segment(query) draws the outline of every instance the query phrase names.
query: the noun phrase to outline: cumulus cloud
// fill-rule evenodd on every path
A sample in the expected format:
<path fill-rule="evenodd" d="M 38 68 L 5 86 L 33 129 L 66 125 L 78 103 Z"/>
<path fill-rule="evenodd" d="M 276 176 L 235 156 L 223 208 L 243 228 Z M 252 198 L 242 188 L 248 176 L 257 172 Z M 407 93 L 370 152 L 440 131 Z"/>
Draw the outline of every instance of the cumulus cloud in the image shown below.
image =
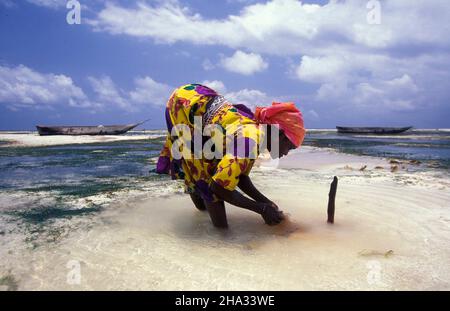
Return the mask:
<path fill-rule="evenodd" d="M 75 107 L 91 107 L 92 103 L 88 99 L 84 92 L 80 87 L 76 86 L 71 78 L 62 74 L 44 73 L 40 73 L 22 65 L 13 67 L 0 66 L 0 103 L 6 104 L 9 108 L 30 107 L 36 108 L 44 106 L 49 107 L 56 105 L 67 105 Z"/>
<path fill-rule="evenodd" d="M 306 112 L 305 117 L 313 120 L 318 120 L 319 118 L 319 114 L 313 109 L 311 109 Z"/>
<path fill-rule="evenodd" d="M 68 1 L 69 0 L 26 0 L 30 3 L 40 6 L 42 6 L 50 8 L 54 8 L 65 7 Z"/>
<path fill-rule="evenodd" d="M 159 42 L 170 43 L 182 41 L 198 44 L 209 44 L 224 45 L 234 48 L 245 47 L 257 52 L 269 52 L 275 54 L 296 54 L 313 49 L 321 50 L 328 48 L 330 44 L 346 44 L 380 48 L 384 48 L 407 44 L 412 46 L 422 43 L 449 46 L 446 35 L 450 29 L 450 25 L 443 25 L 441 21 L 450 19 L 447 0 L 417 1 L 413 4 L 407 0 L 390 0 L 382 2 L 382 24 L 373 26 L 367 22 L 368 11 L 365 3 L 358 0 L 332 1 L 325 5 L 308 4 L 295 0 L 273 0 L 266 3 L 259 3 L 246 6 L 238 15 L 230 15 L 224 19 L 208 19 L 179 4 L 177 1 L 163 2 L 158 6 L 151 6 L 141 1 L 134 7 L 127 7 L 116 4 L 108 3 L 90 23 L 97 29 L 115 34 L 122 34 L 139 37 L 150 37 Z M 192 36 L 198 29 L 202 29 L 202 36 Z M 425 19 L 427 23 L 417 23 L 416 21 Z"/>
<path fill-rule="evenodd" d="M 112 34 L 151 39 L 158 44 L 189 43 L 196 45 L 211 45 L 224 46 L 237 51 L 231 57 L 224 57 L 215 65 L 207 58 L 202 65 L 205 70 L 220 68 L 246 75 L 265 70 L 268 65 L 265 60 L 273 55 L 294 58 L 296 63 L 290 70 L 291 75 L 298 80 L 299 87 L 305 83 L 312 84 L 313 94 L 309 98 L 317 104 L 334 108 L 339 106 L 360 107 L 383 107 L 376 111 L 412 110 L 433 105 L 446 105 L 450 92 L 445 82 L 450 80 L 449 68 L 450 64 L 450 42 L 447 38 L 450 31 L 450 13 L 448 0 L 381 0 L 381 25 L 371 25 L 367 20 L 367 1 L 353 0 L 331 0 L 324 5 L 306 3 L 296 0 L 274 0 L 260 3 L 244 0 L 235 0 L 244 4 L 241 11 L 220 19 L 204 16 L 185 6 L 183 1 L 167 1 L 140 1 L 135 5 L 125 5 L 120 1 L 108 2 L 86 22 L 95 30 Z M 137 84 L 134 96 L 128 91 L 116 90 L 123 99 L 138 104 L 143 102 Z M 50 7 L 59 0 L 28 0 L 38 4 Z M 257 96 L 260 91 L 248 90 L 235 91 L 243 98 L 250 93 Z M 324 117 L 320 107 L 314 107 L 315 111 Z"/>
<path fill-rule="evenodd" d="M 315 98 L 319 103 L 328 100 L 345 105 L 356 103 L 364 98 L 378 97 L 379 102 L 396 102 L 399 107 L 410 109 L 424 105 L 423 98 L 433 97 L 434 102 L 444 103 L 450 95 L 442 82 L 450 78 L 447 70 L 450 64 L 448 53 L 450 42 L 447 38 L 450 30 L 450 23 L 442 22 L 450 19 L 449 4 L 447 0 L 420 0 L 412 2 L 408 0 L 387 0 L 381 2 L 381 25 L 368 24 L 367 1 L 353 0 L 340 1 L 332 0 L 322 5 L 305 3 L 295 0 L 273 0 L 263 3 L 244 2 L 245 6 L 240 12 L 221 19 L 208 18 L 199 14 L 177 1 L 160 2 L 156 5 L 140 2 L 134 6 L 124 6 L 109 2 L 89 23 L 95 30 L 137 37 L 151 38 L 158 43 L 186 42 L 198 45 L 218 45 L 238 50 L 233 56 L 222 59 L 219 65 L 230 71 L 248 75 L 267 68 L 267 64 L 263 59 L 264 55 L 290 56 L 298 59 L 297 66 L 291 70 L 295 78 L 299 79 L 299 83 L 306 82 L 317 85 Z M 408 76 L 418 88 L 414 93 L 409 92 L 401 99 L 390 90 L 395 89 L 386 82 Z M 205 69 L 211 69 L 215 66 L 210 61 L 203 64 Z M 191 35 L 201 30 L 201 36 Z"/>
<path fill-rule="evenodd" d="M 49 108 L 59 106 L 66 106 L 84 108 L 94 110 L 102 108 L 117 108 L 127 111 L 139 111 L 146 105 L 159 106 L 164 105 L 173 89 L 171 86 L 156 81 L 149 77 L 137 77 L 134 81 L 134 90 L 124 90 L 119 88 L 109 76 L 95 77 L 91 76 L 87 78 L 91 91 L 89 95 L 80 87 L 75 84 L 71 77 L 61 74 L 41 73 L 22 65 L 14 67 L 0 66 L 0 104 L 6 105 L 9 109 L 16 110 L 23 108 Z"/>
<path fill-rule="evenodd" d="M 139 104 L 146 104 L 158 106 L 164 106 L 169 96 L 174 89 L 169 85 L 157 82 L 148 76 L 143 78 L 135 78 L 135 89 L 129 93 L 129 97 L 131 102 Z"/>
<path fill-rule="evenodd" d="M 257 72 L 263 71 L 268 68 L 268 63 L 265 62 L 261 56 L 261 55 L 253 53 L 246 53 L 242 51 L 238 50 L 230 57 L 222 57 L 221 62 L 222 67 L 229 71 L 246 75 L 251 75 Z"/>
<path fill-rule="evenodd" d="M 88 79 L 94 91 L 96 101 L 100 103 L 104 106 L 113 106 L 118 107 L 126 111 L 135 112 L 140 110 L 147 105 L 152 106 L 161 106 L 165 105 L 168 98 L 173 90 L 171 86 L 158 82 L 147 76 L 145 77 L 139 77 L 134 80 L 134 89 L 129 91 L 118 88 L 111 78 L 108 76 L 104 76 L 99 78 L 89 77 Z"/>
<path fill-rule="evenodd" d="M 228 100 L 234 104 L 243 104 L 254 110 L 255 106 L 265 106 L 269 105 L 274 101 L 277 99 L 259 90 L 253 89 L 249 89 L 245 88 L 237 91 L 229 91 L 223 82 L 219 80 L 215 80 L 211 81 L 206 80 L 201 83 L 215 90 L 226 97 Z"/>
<path fill-rule="evenodd" d="M 360 106 L 368 106 L 377 109 L 384 108 L 390 111 L 407 111 L 415 109 L 415 101 L 412 99 L 415 97 L 419 90 L 417 86 L 410 76 L 405 74 L 401 77 L 386 81 L 379 81 L 372 83 L 361 83 L 357 85 L 353 91 L 353 97 L 352 95 L 353 102 Z"/>
<path fill-rule="evenodd" d="M 346 70 L 349 68 L 348 63 L 344 58 L 337 55 L 329 55 L 321 57 L 312 57 L 306 55 L 302 57 L 300 64 L 296 70 L 296 74 L 299 79 L 308 82 L 324 82 L 337 79 L 337 78 L 341 79 L 345 74 Z"/>
<path fill-rule="evenodd" d="M 321 86 L 317 93 L 317 97 L 319 101 L 332 102 L 352 104 L 353 109 L 360 109 L 369 112 L 376 113 L 382 111 L 387 112 L 398 111 L 396 112 L 416 110 L 418 103 L 423 103 L 420 93 L 420 89 L 409 75 L 405 75 L 389 80 L 373 80 L 369 82 L 363 82 L 351 84 L 346 81 L 326 83 Z"/>
<path fill-rule="evenodd" d="M 227 89 L 225 85 L 222 81 L 216 80 L 211 81 L 207 80 L 206 80 L 201 83 L 201 84 L 205 85 L 218 92 L 221 94 L 225 94 L 227 91 Z"/>
<path fill-rule="evenodd" d="M 89 81 L 94 92 L 96 96 L 96 101 L 100 103 L 105 106 L 117 106 L 123 109 L 128 110 L 132 110 L 132 106 L 130 104 L 123 96 L 123 91 L 117 88 L 115 84 L 109 76 L 103 76 L 99 78 L 93 77 L 88 77 L 88 81 Z"/>
<path fill-rule="evenodd" d="M 229 100 L 234 104 L 243 104 L 254 110 L 258 106 L 266 106 L 271 104 L 275 99 L 264 92 L 259 90 L 251 89 L 244 89 L 234 92 L 229 92 L 224 95 Z"/>
<path fill-rule="evenodd" d="M 216 67 L 215 66 L 211 61 L 210 59 L 205 59 L 202 63 L 202 65 L 203 69 L 207 71 L 212 70 Z"/>

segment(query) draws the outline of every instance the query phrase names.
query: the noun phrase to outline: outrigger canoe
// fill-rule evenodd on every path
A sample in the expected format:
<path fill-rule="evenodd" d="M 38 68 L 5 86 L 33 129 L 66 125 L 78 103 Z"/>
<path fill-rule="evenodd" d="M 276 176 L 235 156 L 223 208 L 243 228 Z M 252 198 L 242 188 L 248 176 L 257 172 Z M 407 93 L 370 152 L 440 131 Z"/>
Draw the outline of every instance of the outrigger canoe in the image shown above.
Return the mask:
<path fill-rule="evenodd" d="M 399 134 L 407 131 L 411 129 L 413 127 L 358 127 L 343 127 L 337 126 L 338 133 L 351 134 L 375 134 L 379 135 L 392 134 Z"/>
<path fill-rule="evenodd" d="M 142 122 L 134 124 L 122 125 L 114 125 L 82 126 L 46 126 L 40 125 L 36 126 L 38 131 L 39 135 L 43 136 L 56 135 L 118 135 L 123 134 L 131 130 L 144 123 L 148 120 Z"/>

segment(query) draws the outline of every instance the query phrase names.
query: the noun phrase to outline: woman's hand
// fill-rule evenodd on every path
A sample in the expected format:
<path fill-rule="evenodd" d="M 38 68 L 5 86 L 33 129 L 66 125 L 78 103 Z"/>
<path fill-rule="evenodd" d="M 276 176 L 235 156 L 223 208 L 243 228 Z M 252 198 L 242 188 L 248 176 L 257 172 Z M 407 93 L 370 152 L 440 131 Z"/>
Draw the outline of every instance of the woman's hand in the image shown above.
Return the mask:
<path fill-rule="evenodd" d="M 282 212 L 279 210 L 277 205 L 265 197 L 261 198 L 265 201 L 255 201 L 250 199 L 243 195 L 239 192 L 235 190 L 231 191 L 224 188 L 220 185 L 214 182 L 211 186 L 211 190 L 221 199 L 233 205 L 243 208 L 247 209 L 260 214 L 268 225 L 274 225 L 278 224 L 285 218 Z"/>
<path fill-rule="evenodd" d="M 283 212 L 279 210 L 277 205 L 275 203 L 271 202 L 269 203 L 260 203 L 261 213 L 260 213 L 264 220 L 266 224 L 271 225 L 275 225 L 279 224 L 283 219 L 284 221 L 284 216 Z"/>

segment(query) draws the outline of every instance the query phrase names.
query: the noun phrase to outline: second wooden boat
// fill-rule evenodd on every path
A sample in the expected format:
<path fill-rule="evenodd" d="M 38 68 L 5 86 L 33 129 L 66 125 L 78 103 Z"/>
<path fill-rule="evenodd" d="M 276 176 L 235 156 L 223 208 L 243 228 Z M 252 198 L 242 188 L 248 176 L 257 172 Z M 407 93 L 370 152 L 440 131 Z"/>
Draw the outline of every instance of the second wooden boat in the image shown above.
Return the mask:
<path fill-rule="evenodd" d="M 407 131 L 413 128 L 411 127 L 358 127 L 343 127 L 337 126 L 338 133 L 353 134 L 375 134 L 379 135 L 392 134 L 399 134 Z"/>

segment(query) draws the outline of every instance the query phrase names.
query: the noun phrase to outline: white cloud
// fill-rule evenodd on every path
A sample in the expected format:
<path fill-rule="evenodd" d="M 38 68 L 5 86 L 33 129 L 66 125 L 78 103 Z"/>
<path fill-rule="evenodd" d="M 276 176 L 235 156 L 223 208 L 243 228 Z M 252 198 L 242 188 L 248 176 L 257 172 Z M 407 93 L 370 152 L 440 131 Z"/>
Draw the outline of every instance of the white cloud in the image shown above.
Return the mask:
<path fill-rule="evenodd" d="M 315 110 L 311 109 L 306 112 L 305 117 L 306 118 L 313 120 L 317 120 L 319 119 L 319 115 Z"/>
<path fill-rule="evenodd" d="M 301 63 L 298 67 L 296 71 L 297 77 L 303 81 L 312 82 L 323 82 L 333 80 L 335 80 L 338 76 L 340 80 L 349 66 L 347 64 L 348 62 L 343 58 L 336 55 L 330 55 L 322 57 L 311 57 L 306 55 L 302 57 Z"/>
<path fill-rule="evenodd" d="M 403 111 L 414 110 L 418 101 L 414 100 L 419 89 L 411 77 L 405 74 L 401 77 L 386 81 L 379 81 L 371 83 L 359 83 L 352 91 L 352 98 L 354 103 L 367 109 L 371 107 L 377 109 L 382 108 L 393 111 Z"/>
<path fill-rule="evenodd" d="M 89 23 L 96 30 L 116 34 L 153 39 L 157 43 L 171 44 L 177 42 L 184 42 L 200 45 L 218 45 L 238 50 L 232 57 L 222 59 L 219 65 L 231 71 L 249 75 L 268 67 L 263 55 L 294 56 L 298 62 L 290 71 L 301 82 L 317 84 L 316 93 L 311 98 L 321 104 L 332 102 L 337 106 L 355 106 L 364 99 L 377 98 L 378 103 L 370 100 L 371 105 L 387 107 L 392 103 L 403 109 L 412 109 L 434 104 L 445 105 L 450 93 L 444 82 L 450 79 L 449 67 L 450 63 L 450 42 L 447 38 L 450 31 L 450 23 L 443 22 L 450 19 L 450 3 L 446 0 L 389 0 L 381 1 L 381 25 L 372 25 L 367 22 L 367 1 L 355 0 L 332 0 L 323 5 L 305 3 L 297 0 L 274 0 L 263 3 L 251 3 L 244 1 L 244 6 L 240 12 L 218 19 L 203 16 L 175 1 L 161 2 L 151 5 L 147 2 L 141 2 L 135 6 L 124 6 L 112 3 L 107 4 Z M 406 92 L 404 96 L 399 96 L 389 82 L 408 76 L 417 88 L 415 92 Z M 204 70 L 210 70 L 215 67 L 209 60 L 203 63 Z M 197 33 L 201 28 L 201 35 L 191 35 Z M 428 97 L 434 100 L 423 101 Z"/>
<path fill-rule="evenodd" d="M 406 0 L 390 0 L 382 2 L 382 24 L 373 26 L 367 23 L 368 8 L 360 0 L 332 1 L 325 5 L 308 4 L 295 0 L 273 0 L 266 3 L 259 3 L 246 6 L 238 15 L 230 15 L 224 19 L 208 19 L 173 1 L 167 3 L 163 2 L 158 6 L 151 6 L 143 2 L 134 7 L 126 7 L 110 3 L 90 22 L 96 29 L 115 34 L 122 34 L 139 37 L 150 37 L 158 42 L 169 43 L 181 41 L 205 45 L 223 45 L 234 48 L 245 48 L 255 52 L 262 52 L 283 55 L 295 55 L 299 53 L 329 49 L 331 45 L 357 45 L 364 47 L 388 48 L 400 44 L 416 45 L 422 43 L 449 46 L 446 34 L 450 31 L 450 25 L 440 22 L 450 19 L 447 0 L 420 1 L 413 2 Z M 202 28 L 201 36 L 192 35 Z"/>
<path fill-rule="evenodd" d="M 104 76 L 99 78 L 89 77 L 88 79 L 96 95 L 95 100 L 105 106 L 112 106 L 118 107 L 126 111 L 134 112 L 139 111 L 146 105 L 157 106 L 164 106 L 173 89 L 171 86 L 157 82 L 149 77 L 139 77 L 134 80 L 134 90 L 129 91 L 123 90 L 118 88 L 109 76 Z"/>
<path fill-rule="evenodd" d="M 50 8 L 54 8 L 65 7 L 68 1 L 69 0 L 26 0 L 29 2 L 39 6 L 42 6 Z"/>
<path fill-rule="evenodd" d="M 206 80 L 201 83 L 201 84 L 209 87 L 217 92 L 221 94 L 225 94 L 227 92 L 227 88 L 226 87 L 222 81 L 215 80 L 211 81 Z"/>
<path fill-rule="evenodd" d="M 123 96 L 123 91 L 117 88 L 115 84 L 109 76 L 103 76 L 99 78 L 92 77 L 88 77 L 88 81 L 89 81 L 94 92 L 96 96 L 96 101 L 107 107 L 112 105 L 113 106 L 117 106 L 123 109 L 128 110 L 132 110 L 133 107 L 130 104 Z"/>
<path fill-rule="evenodd" d="M 422 99 L 419 93 L 420 89 L 409 75 L 405 75 L 389 80 L 373 80 L 369 82 L 351 83 L 344 81 L 325 83 L 321 86 L 317 93 L 317 100 L 324 102 L 332 102 L 341 104 L 345 104 L 350 108 L 363 110 L 367 112 L 378 113 L 397 111 L 408 111 L 416 109 L 419 105 L 423 105 Z M 357 111 L 353 110 L 354 114 Z"/>
<path fill-rule="evenodd" d="M 250 89 L 243 89 L 236 92 L 229 92 L 224 96 L 234 104 L 243 104 L 252 109 L 253 110 L 258 106 L 267 106 L 272 104 L 272 102 L 276 100 L 260 90 Z"/>
<path fill-rule="evenodd" d="M 223 57 L 221 60 L 221 65 L 227 70 L 233 72 L 239 73 L 245 75 L 251 75 L 257 72 L 263 71 L 268 68 L 268 65 L 259 54 L 251 53 L 246 53 L 238 50 L 230 57 Z"/>
<path fill-rule="evenodd" d="M 445 105 L 450 94 L 445 81 L 450 80 L 449 59 L 450 42 L 447 38 L 450 31 L 450 6 L 449 0 L 381 0 L 381 25 L 371 25 L 367 23 L 367 1 L 355 0 L 331 0 L 325 5 L 310 4 L 295 0 L 274 0 L 260 3 L 244 0 L 229 0 L 241 2 L 245 5 L 241 11 L 220 19 L 203 16 L 177 1 L 143 1 L 135 5 L 122 5 L 120 1 L 109 2 L 91 19 L 86 21 L 94 30 L 106 32 L 111 34 L 153 39 L 157 44 L 171 44 L 177 42 L 185 42 L 197 45 L 216 45 L 238 50 L 232 57 L 224 58 L 217 65 L 206 59 L 202 65 L 206 71 L 223 65 L 227 70 L 249 75 L 268 67 L 264 59 L 267 54 L 296 58 L 296 66 L 291 69 L 299 84 L 306 82 L 315 84 L 315 94 L 309 94 L 314 101 L 323 105 L 329 101 L 335 106 L 387 108 L 377 111 L 387 111 L 392 107 L 407 110 L 437 104 Z M 28 0 L 51 7 L 56 0 Z M 118 91 L 122 99 L 131 100 L 129 92 Z M 242 94 L 260 91 L 242 89 Z M 248 62 L 242 55 L 254 55 Z M 424 97 L 434 99 L 425 101 Z"/>
<path fill-rule="evenodd" d="M 215 67 L 215 65 L 210 61 L 212 60 L 206 59 L 202 62 L 202 66 L 204 70 L 209 71 L 214 69 Z"/>
<path fill-rule="evenodd" d="M 136 88 L 129 93 L 130 100 L 134 103 L 141 104 L 146 104 L 158 106 L 164 106 L 168 98 L 173 90 L 173 88 L 168 85 L 161 83 L 156 82 L 156 81 L 149 77 L 145 77 L 143 78 L 135 78 L 135 84 Z"/>
<path fill-rule="evenodd" d="M 58 106 L 66 106 L 95 109 L 105 108 L 119 108 L 126 111 L 139 111 L 146 105 L 160 106 L 165 104 L 173 89 L 171 86 L 156 81 L 149 77 L 139 77 L 134 80 L 134 89 L 129 91 L 118 88 L 110 76 L 92 77 L 87 78 L 92 90 L 93 97 L 86 95 L 82 88 L 77 86 L 70 77 L 62 74 L 40 73 L 23 65 L 13 67 L 0 66 L 0 104 L 4 104 L 10 109 L 16 111 L 21 108 L 48 108 Z"/>
<path fill-rule="evenodd" d="M 224 96 L 229 101 L 234 104 L 243 104 L 254 110 L 256 106 L 264 106 L 271 105 L 273 101 L 277 101 L 277 99 L 259 90 L 253 89 L 243 89 L 236 91 L 229 91 L 225 85 L 222 81 L 216 80 L 210 81 L 206 80 L 200 83 L 215 90 Z"/>
<path fill-rule="evenodd" d="M 40 73 L 22 65 L 15 67 L 10 67 L 0 66 L 0 102 L 12 108 L 25 107 L 34 107 L 36 108 L 44 106 L 48 107 L 56 105 L 67 105 L 77 107 L 88 107 L 92 106 L 87 97 L 81 88 L 75 85 L 72 79 L 66 75 L 49 73 L 49 74 Z"/>

